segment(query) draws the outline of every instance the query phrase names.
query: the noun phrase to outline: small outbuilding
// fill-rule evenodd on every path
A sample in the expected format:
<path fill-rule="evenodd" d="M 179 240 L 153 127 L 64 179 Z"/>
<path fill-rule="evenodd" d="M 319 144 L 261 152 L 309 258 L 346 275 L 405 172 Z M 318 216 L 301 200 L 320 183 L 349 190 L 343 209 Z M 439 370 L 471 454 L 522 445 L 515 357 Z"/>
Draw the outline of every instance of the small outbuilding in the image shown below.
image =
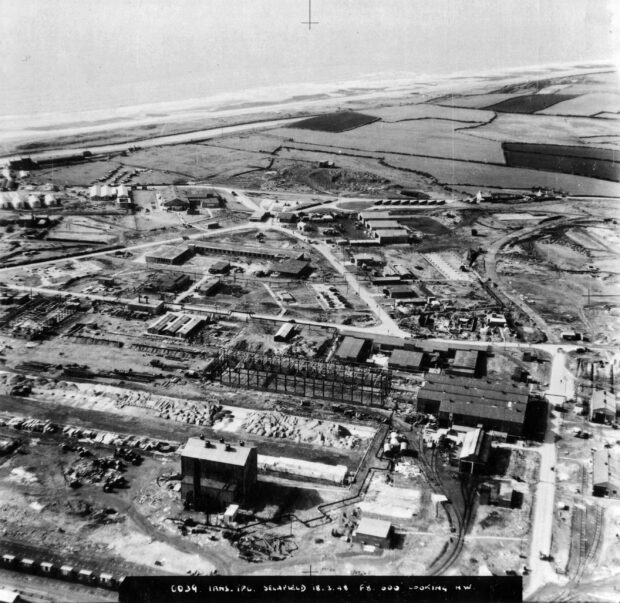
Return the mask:
<path fill-rule="evenodd" d="M 353 541 L 366 545 L 375 546 L 379 548 L 389 548 L 392 532 L 392 524 L 388 521 L 369 518 L 362 518 L 357 528 L 353 534 Z"/>

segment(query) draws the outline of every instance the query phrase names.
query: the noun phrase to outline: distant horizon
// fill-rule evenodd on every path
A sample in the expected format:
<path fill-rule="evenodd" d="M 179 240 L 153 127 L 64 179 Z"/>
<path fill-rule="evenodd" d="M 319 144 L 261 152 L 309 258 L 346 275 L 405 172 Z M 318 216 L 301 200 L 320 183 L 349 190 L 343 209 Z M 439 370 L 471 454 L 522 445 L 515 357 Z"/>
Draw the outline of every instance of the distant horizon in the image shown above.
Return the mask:
<path fill-rule="evenodd" d="M 530 68 L 558 64 L 605 62 L 617 63 L 620 51 L 616 37 L 618 14 L 613 0 L 496 0 L 470 0 L 466 3 L 443 0 L 313 0 L 313 18 L 319 23 L 309 31 L 301 22 L 307 19 L 307 0 L 108 0 L 102 3 L 91 0 L 20 0 L 0 0 L 3 18 L 0 22 L 0 76 L 4 92 L 0 96 L 0 116 L 22 117 L 64 112 L 72 113 L 263 92 L 279 88 L 328 87 L 334 84 L 404 73 L 408 77 L 441 77 Z"/>

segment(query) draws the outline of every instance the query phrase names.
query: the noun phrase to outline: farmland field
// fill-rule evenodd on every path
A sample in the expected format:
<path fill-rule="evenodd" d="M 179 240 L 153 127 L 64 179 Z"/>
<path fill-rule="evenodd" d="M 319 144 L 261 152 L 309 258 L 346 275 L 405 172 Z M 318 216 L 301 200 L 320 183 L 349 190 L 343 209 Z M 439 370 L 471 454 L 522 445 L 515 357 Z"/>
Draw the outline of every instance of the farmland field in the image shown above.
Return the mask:
<path fill-rule="evenodd" d="M 317 130 L 327 132 L 342 132 L 360 127 L 372 123 L 381 118 L 350 111 L 343 112 L 331 113 L 306 119 L 295 123 L 289 126 L 290 128 L 299 129 Z"/>
<path fill-rule="evenodd" d="M 511 143 L 503 143 L 503 148 L 507 165 L 514 167 L 522 167 L 573 174 L 607 180 L 620 181 L 620 163 L 615 160 L 616 155 L 613 150 L 609 149 L 586 147 L 574 147 L 559 145 Z"/>
<path fill-rule="evenodd" d="M 487 107 L 486 109 L 498 112 L 531 114 L 544 109 L 561 102 L 574 98 L 573 95 L 557 94 L 533 94 L 529 95 L 524 95 L 505 100 Z"/>
<path fill-rule="evenodd" d="M 546 109 L 540 111 L 541 114 L 574 115 L 593 116 L 604 112 L 617 113 L 620 109 L 620 95 L 613 93 L 592 93 L 580 95 L 569 100 L 564 101 Z"/>

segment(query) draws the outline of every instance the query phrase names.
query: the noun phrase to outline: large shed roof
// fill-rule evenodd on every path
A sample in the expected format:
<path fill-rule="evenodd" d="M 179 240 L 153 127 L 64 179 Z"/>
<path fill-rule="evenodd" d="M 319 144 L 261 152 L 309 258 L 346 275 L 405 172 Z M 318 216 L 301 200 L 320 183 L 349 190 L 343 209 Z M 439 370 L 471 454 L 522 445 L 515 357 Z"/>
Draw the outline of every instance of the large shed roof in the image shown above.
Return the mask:
<path fill-rule="evenodd" d="M 181 456 L 216 462 L 224 464 L 242 466 L 246 465 L 251 452 L 254 448 L 253 447 L 234 445 L 229 445 L 218 442 L 211 442 L 197 438 L 190 438 L 181 451 Z"/>

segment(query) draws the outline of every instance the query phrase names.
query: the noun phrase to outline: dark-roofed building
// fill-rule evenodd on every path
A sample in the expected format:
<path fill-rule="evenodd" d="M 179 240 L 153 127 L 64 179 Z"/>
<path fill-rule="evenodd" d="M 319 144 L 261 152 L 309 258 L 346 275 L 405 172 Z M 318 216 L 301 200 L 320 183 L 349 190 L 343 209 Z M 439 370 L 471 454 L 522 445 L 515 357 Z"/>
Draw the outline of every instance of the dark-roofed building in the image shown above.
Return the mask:
<path fill-rule="evenodd" d="M 342 341 L 336 351 L 335 356 L 336 359 L 347 362 L 361 362 L 365 360 L 370 351 L 372 342 L 369 340 L 346 336 Z"/>
<path fill-rule="evenodd" d="M 423 352 L 403 349 L 395 349 L 387 362 L 390 369 L 414 372 L 423 372 L 424 369 L 422 368 L 424 356 Z"/>
<path fill-rule="evenodd" d="M 480 353 L 478 350 L 459 350 L 456 351 L 454 358 L 446 372 L 453 375 L 468 377 L 473 377 L 477 375 Z"/>
<path fill-rule="evenodd" d="M 225 244 L 217 244 L 206 241 L 191 242 L 190 247 L 195 253 L 203 255 L 215 255 L 242 256 L 262 259 L 275 260 L 288 257 L 292 254 L 279 250 L 275 250 L 262 247 L 255 247 L 245 244 L 241 245 Z"/>
<path fill-rule="evenodd" d="M 190 438 L 181 451 L 181 492 L 183 501 L 195 509 L 210 512 L 216 512 L 233 503 L 246 504 L 254 489 L 257 481 L 257 448 L 240 444 L 232 445 L 221 442 L 214 443 L 198 438 Z"/>
<path fill-rule="evenodd" d="M 209 273 L 214 274 L 224 274 L 229 272 L 231 266 L 229 262 L 224 260 L 221 260 L 214 263 L 209 269 Z"/>
<path fill-rule="evenodd" d="M 188 288 L 191 283 L 191 279 L 188 275 L 182 274 L 164 272 L 151 274 L 143 286 L 143 290 L 146 291 L 174 293 L 182 291 Z"/>
<path fill-rule="evenodd" d="M 187 247 L 166 245 L 148 253 L 145 257 L 147 263 L 154 263 L 178 265 L 184 262 L 192 256 L 192 250 Z"/>
<path fill-rule="evenodd" d="M 287 278 L 301 279 L 307 277 L 310 271 L 310 262 L 305 260 L 299 260 L 289 259 L 281 262 L 270 264 L 269 271 L 276 272 L 282 277 Z"/>
<path fill-rule="evenodd" d="M 499 383 L 484 379 L 472 379 L 447 375 L 429 375 L 424 386 L 418 391 L 418 411 L 437 416 L 441 425 L 460 425 L 474 427 L 481 425 L 484 430 L 503 432 L 514 437 L 521 437 L 529 398 L 529 391 L 526 386 L 505 382 Z"/>
<path fill-rule="evenodd" d="M 278 219 L 280 223 L 294 223 L 298 221 L 298 215 L 292 212 L 280 212 L 282 213 L 278 214 Z"/>
<path fill-rule="evenodd" d="M 395 285 L 388 287 L 384 288 L 383 293 L 391 299 L 414 299 L 419 297 L 418 293 L 412 286 L 408 285 Z M 425 299 L 420 300 L 425 303 Z"/>
<path fill-rule="evenodd" d="M 606 391 L 597 389 L 592 392 L 590 403 L 590 420 L 594 422 L 604 423 L 605 422 L 613 422 L 616 420 L 617 410 L 616 400 L 614 395 Z"/>
<path fill-rule="evenodd" d="M 185 191 L 175 186 L 168 186 L 158 191 L 156 195 L 161 207 L 169 211 L 182 211 L 187 210 L 190 206 L 189 200 Z"/>

